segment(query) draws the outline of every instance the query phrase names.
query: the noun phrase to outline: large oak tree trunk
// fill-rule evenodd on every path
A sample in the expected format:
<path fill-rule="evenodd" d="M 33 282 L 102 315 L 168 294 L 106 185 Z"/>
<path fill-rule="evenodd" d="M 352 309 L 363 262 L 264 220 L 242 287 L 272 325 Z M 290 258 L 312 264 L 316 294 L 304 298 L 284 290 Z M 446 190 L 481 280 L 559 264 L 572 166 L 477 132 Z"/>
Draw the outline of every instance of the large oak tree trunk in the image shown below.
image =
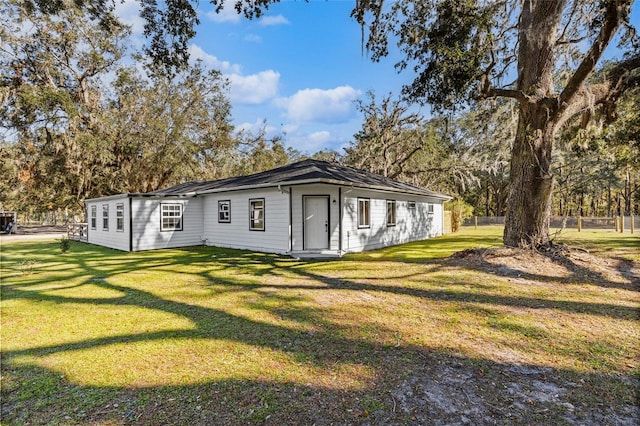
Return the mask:
<path fill-rule="evenodd" d="M 525 95 L 520 101 L 518 130 L 512 151 L 511 162 L 509 198 L 506 214 L 503 241 L 508 246 L 535 247 L 549 243 L 549 222 L 553 188 L 553 176 L 551 172 L 551 155 L 557 122 L 558 105 L 553 100 L 553 80 L 555 44 L 557 30 L 565 0 L 552 1 L 540 0 L 523 1 L 519 32 L 518 73 L 517 89 Z"/>
<path fill-rule="evenodd" d="M 549 224 L 554 180 L 551 170 L 551 156 L 553 144 L 555 124 L 549 120 L 547 108 L 521 106 L 517 135 L 512 150 L 509 200 L 506 213 L 504 234 L 503 238 L 504 244 L 509 246 L 534 247 L 547 244 L 549 240 Z"/>
<path fill-rule="evenodd" d="M 624 74 L 640 66 L 640 55 L 633 56 L 611 71 L 605 83 L 590 85 L 587 90 L 584 85 L 613 36 L 632 3 L 627 0 L 611 0 L 603 3 L 606 9 L 600 30 L 585 56 L 560 93 L 554 91 L 554 66 L 558 43 L 558 30 L 566 0 L 528 0 L 521 3 L 522 7 L 518 29 L 518 78 L 515 92 L 504 91 L 519 101 L 520 109 L 518 130 L 512 151 L 509 200 L 506 215 L 503 241 L 506 246 L 534 247 L 549 244 L 549 225 L 554 179 L 551 170 L 551 155 L 556 131 L 571 117 L 599 103 L 605 104 L 615 98 L 621 91 Z"/>

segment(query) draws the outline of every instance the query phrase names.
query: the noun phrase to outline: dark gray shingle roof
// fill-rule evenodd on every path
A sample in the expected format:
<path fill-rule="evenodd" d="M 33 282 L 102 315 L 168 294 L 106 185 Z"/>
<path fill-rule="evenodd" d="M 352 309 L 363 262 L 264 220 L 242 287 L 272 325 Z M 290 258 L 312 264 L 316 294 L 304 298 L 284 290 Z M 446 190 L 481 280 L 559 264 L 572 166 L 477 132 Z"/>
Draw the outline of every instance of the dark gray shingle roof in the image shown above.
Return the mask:
<path fill-rule="evenodd" d="M 263 187 L 304 183 L 320 182 L 398 192 L 403 192 L 449 199 L 449 196 L 384 177 L 380 175 L 330 162 L 308 159 L 266 171 L 250 175 L 205 182 L 188 182 L 171 187 L 150 192 L 149 195 L 176 196 L 191 194 L 201 194 L 211 192 L 221 192 L 227 190 L 247 189 L 253 187 Z"/>

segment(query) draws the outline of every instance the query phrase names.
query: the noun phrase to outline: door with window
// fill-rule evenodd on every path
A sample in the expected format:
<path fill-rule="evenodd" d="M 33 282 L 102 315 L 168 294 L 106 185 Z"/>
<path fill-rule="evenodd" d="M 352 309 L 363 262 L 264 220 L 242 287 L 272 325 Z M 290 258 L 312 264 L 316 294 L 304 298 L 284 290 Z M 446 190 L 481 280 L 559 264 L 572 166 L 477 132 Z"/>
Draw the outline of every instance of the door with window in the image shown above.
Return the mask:
<path fill-rule="evenodd" d="M 304 250 L 320 250 L 329 248 L 329 196 L 304 196 Z"/>

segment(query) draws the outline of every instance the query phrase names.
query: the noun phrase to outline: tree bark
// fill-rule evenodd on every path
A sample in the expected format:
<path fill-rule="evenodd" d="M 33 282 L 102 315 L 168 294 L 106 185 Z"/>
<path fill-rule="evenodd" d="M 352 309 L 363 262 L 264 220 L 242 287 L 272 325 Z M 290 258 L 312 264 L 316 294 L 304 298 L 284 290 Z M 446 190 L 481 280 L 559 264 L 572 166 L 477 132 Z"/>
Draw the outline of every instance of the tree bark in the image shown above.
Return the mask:
<path fill-rule="evenodd" d="M 534 247 L 549 244 L 549 223 L 554 179 L 550 168 L 552 148 L 556 131 L 572 116 L 595 105 L 613 102 L 631 80 L 629 71 L 640 67 L 640 55 L 636 55 L 620 63 L 609 73 L 605 82 L 585 87 L 585 83 L 594 70 L 606 47 L 613 37 L 631 3 L 629 0 L 612 0 L 606 3 L 602 26 L 592 45 L 560 94 L 555 92 L 553 83 L 557 29 L 566 0 L 551 1 L 543 0 L 523 1 L 518 30 L 518 77 L 516 90 L 504 91 L 497 96 L 511 96 L 519 102 L 520 110 L 518 130 L 512 151 L 510 187 L 503 242 L 509 246 Z"/>
<path fill-rule="evenodd" d="M 631 181 L 631 177 L 629 169 L 627 169 L 625 179 L 625 203 L 624 214 L 626 215 L 630 215 L 631 213 L 632 200 Z"/>
<path fill-rule="evenodd" d="M 516 139 L 512 150 L 511 169 L 510 173 L 511 179 L 503 240 L 505 245 L 517 247 L 535 247 L 549 243 L 549 227 L 554 179 L 551 170 L 551 155 L 555 131 L 555 123 L 549 119 L 547 108 L 542 108 L 538 105 L 525 105 L 520 107 L 520 114 Z"/>
<path fill-rule="evenodd" d="M 489 178 L 485 179 L 486 191 L 485 190 L 486 197 L 485 208 L 485 212 L 486 216 L 491 216 L 490 211 L 490 199 L 489 182 Z"/>
<path fill-rule="evenodd" d="M 519 101 L 519 114 L 518 129 L 512 150 L 509 198 L 506 214 L 503 241 L 506 246 L 533 247 L 549 244 L 549 225 L 554 181 L 551 169 L 551 155 L 558 119 L 558 103 L 554 101 L 553 75 L 555 59 L 555 39 L 562 11 L 565 1 L 550 2 L 543 0 L 523 1 L 519 30 L 518 73 L 517 90 L 528 95 Z"/>

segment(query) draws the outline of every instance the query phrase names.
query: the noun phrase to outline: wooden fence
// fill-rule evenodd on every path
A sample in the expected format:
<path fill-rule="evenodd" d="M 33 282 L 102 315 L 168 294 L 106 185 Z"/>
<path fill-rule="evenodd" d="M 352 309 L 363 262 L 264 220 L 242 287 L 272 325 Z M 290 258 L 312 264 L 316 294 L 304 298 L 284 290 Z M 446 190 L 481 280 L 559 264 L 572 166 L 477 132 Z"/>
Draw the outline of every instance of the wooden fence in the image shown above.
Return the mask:
<path fill-rule="evenodd" d="M 72 223 L 67 225 L 67 235 L 69 239 L 86 242 L 88 237 L 88 223 Z"/>
<path fill-rule="evenodd" d="M 574 217 L 552 216 L 550 222 L 550 228 L 557 228 L 576 229 L 580 231 L 583 229 L 609 229 L 618 232 L 627 232 L 634 233 L 636 229 L 640 229 L 640 216 L 632 215 L 630 216 L 602 217 Z M 504 216 L 493 217 L 479 216 L 475 216 L 465 220 L 462 226 L 474 226 L 505 225 Z"/>

